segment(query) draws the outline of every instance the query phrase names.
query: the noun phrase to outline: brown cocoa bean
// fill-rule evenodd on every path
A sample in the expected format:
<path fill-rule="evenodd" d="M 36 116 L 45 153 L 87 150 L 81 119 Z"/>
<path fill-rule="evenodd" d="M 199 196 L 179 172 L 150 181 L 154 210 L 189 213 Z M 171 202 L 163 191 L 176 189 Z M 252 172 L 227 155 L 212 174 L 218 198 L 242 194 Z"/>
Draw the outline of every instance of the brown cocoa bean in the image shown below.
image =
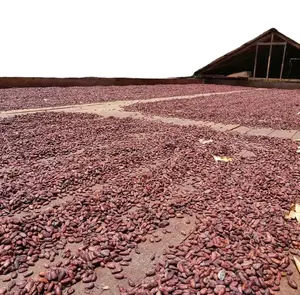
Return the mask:
<path fill-rule="evenodd" d="M 27 272 L 22 275 L 25 277 L 25 278 L 31 276 L 33 273 L 33 271 L 27 271 Z"/>
<path fill-rule="evenodd" d="M 134 287 L 137 285 L 130 279 L 128 279 L 128 284 L 130 287 Z"/>
<path fill-rule="evenodd" d="M 123 271 L 123 268 L 122 267 L 118 267 L 116 268 L 111 270 L 112 275 L 113 274 L 115 274 L 119 273 Z"/>
<path fill-rule="evenodd" d="M 56 285 L 54 291 L 55 295 L 61 295 L 62 293 L 61 286 L 60 285 Z"/>
<path fill-rule="evenodd" d="M 9 282 L 7 286 L 7 290 L 10 291 L 16 286 L 16 281 L 12 280 L 14 281 Z"/>
<path fill-rule="evenodd" d="M 14 279 L 16 279 L 18 277 L 18 273 L 15 272 L 11 274 L 11 278 Z"/>
<path fill-rule="evenodd" d="M 26 272 L 28 268 L 20 268 L 19 270 L 18 268 L 18 273 L 22 273 Z"/>
<path fill-rule="evenodd" d="M 42 294 L 44 290 L 44 285 L 45 287 L 44 283 L 39 283 L 37 286 L 37 290 L 38 294 Z"/>
<path fill-rule="evenodd" d="M 129 266 L 129 263 L 125 261 L 121 261 L 119 264 L 122 266 Z"/>
<path fill-rule="evenodd" d="M 11 277 L 7 276 L 1 279 L 3 280 L 1 281 L 5 282 L 9 282 L 11 279 Z"/>
<path fill-rule="evenodd" d="M 117 279 L 121 279 L 119 280 L 124 279 L 124 275 L 120 273 L 118 273 L 113 276 Z"/>
<path fill-rule="evenodd" d="M 154 276 L 156 274 L 155 270 L 150 270 L 146 271 L 146 276 L 151 277 L 149 276 Z"/>
<path fill-rule="evenodd" d="M 74 293 L 75 291 L 75 289 L 71 287 L 67 290 L 67 294 L 70 295 Z"/>
<path fill-rule="evenodd" d="M 91 282 L 85 285 L 85 289 L 89 290 L 93 289 L 95 285 L 93 284 L 95 283 Z"/>
<path fill-rule="evenodd" d="M 49 282 L 46 278 L 40 277 L 39 276 L 38 280 L 40 283 L 44 283 L 45 284 L 49 283 Z"/>
<path fill-rule="evenodd" d="M 290 277 L 288 277 L 288 284 L 291 288 L 296 289 L 298 289 L 298 286 L 296 282 Z"/>
<path fill-rule="evenodd" d="M 51 281 L 48 286 L 47 291 L 50 292 L 53 290 L 55 283 L 54 285 L 54 281 Z"/>
<path fill-rule="evenodd" d="M 115 263 L 113 262 L 109 262 L 106 264 L 107 268 L 111 269 L 115 269 L 116 267 Z"/>

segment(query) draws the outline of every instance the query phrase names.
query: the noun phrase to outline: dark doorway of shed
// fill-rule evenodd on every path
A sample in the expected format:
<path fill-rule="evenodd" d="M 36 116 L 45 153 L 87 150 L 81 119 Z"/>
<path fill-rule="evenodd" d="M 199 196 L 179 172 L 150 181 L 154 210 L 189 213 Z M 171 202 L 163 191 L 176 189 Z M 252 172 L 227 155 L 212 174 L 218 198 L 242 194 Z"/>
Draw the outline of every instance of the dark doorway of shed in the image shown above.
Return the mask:
<path fill-rule="evenodd" d="M 264 78 L 266 77 L 268 61 L 269 49 L 269 47 L 265 46 L 258 46 L 257 51 L 257 64 L 255 72 L 255 73 L 252 74 L 255 75 L 256 78 Z M 255 63 L 255 59 L 253 59 L 252 62 Z"/>
<path fill-rule="evenodd" d="M 281 70 L 282 62 L 284 51 L 284 46 L 273 46 L 272 51 L 272 53 L 270 63 L 269 78 L 280 78 L 280 74 Z"/>
<path fill-rule="evenodd" d="M 280 78 L 280 74 L 281 70 L 282 62 L 284 51 L 284 46 L 280 45 L 273 45 L 270 60 L 269 74 L 268 71 L 268 62 L 270 50 L 270 46 L 258 46 L 257 57 L 257 66 L 255 76 L 255 78 L 266 78 L 268 75 L 268 78 Z"/>
<path fill-rule="evenodd" d="M 288 68 L 289 68 L 288 73 L 288 78 L 291 79 L 300 79 L 300 58 L 291 58 L 289 59 Z"/>

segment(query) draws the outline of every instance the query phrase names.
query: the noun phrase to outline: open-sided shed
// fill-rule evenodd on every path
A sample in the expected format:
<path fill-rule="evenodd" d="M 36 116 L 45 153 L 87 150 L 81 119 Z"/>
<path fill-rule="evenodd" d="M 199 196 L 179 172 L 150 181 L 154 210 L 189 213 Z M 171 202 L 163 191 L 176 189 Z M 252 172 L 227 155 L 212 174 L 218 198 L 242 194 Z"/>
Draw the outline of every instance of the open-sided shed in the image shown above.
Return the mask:
<path fill-rule="evenodd" d="M 257 37 L 234 50 L 215 60 L 209 64 L 195 72 L 193 76 L 200 77 L 244 77 L 271 79 L 300 79 L 300 44 L 291 39 L 274 28 L 272 28 Z"/>

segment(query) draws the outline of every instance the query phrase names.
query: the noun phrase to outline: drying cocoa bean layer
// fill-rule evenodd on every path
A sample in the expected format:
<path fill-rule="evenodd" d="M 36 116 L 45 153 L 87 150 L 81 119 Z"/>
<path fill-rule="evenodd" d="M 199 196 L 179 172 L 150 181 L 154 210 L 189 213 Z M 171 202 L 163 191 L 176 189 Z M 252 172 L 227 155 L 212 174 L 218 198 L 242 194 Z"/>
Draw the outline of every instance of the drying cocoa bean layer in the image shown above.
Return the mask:
<path fill-rule="evenodd" d="M 96 115 L 64 113 L 39 113 L 0 120 L 0 262 L 1 294 L 71 294 L 76 292 L 76 284 L 83 283 L 88 294 L 99 287 L 96 269 L 107 268 L 119 283 L 120 294 L 273 294 L 280 289 L 281 278 L 286 277 L 291 288 L 298 288 L 299 283 L 292 280 L 291 255 L 299 255 L 300 243 L 300 232 L 298 223 L 284 219 L 284 215 L 295 201 L 299 200 L 300 188 L 299 155 L 295 152 L 297 145 L 293 141 L 259 137 L 248 137 L 237 134 L 218 133 L 206 128 L 178 126 L 132 119 L 102 118 Z M 153 267 L 150 260 L 145 280 L 138 282 L 124 274 L 124 268 L 131 263 L 131 254 L 139 255 L 139 245 L 145 242 L 156 229 L 167 227 L 171 220 L 186 215 L 194 216 L 197 221 L 192 234 L 178 233 L 185 236 L 183 243 L 165 249 L 163 257 Z M 31 267 L 45 260 L 42 272 L 32 276 Z M 216 162 L 212 155 L 232 157 L 232 163 Z M 80 245 L 77 250 L 69 245 Z M 213 140 L 204 145 L 203 140 Z"/>
<path fill-rule="evenodd" d="M 300 129 L 300 90 L 294 90 L 264 89 L 262 90 L 256 90 L 238 93 L 233 93 L 221 95 L 216 95 L 187 99 L 180 99 L 169 101 L 164 101 L 144 103 L 139 103 L 125 107 L 126 110 L 133 111 L 139 111 L 153 115 L 168 116 L 198 120 L 211 121 L 216 123 L 239 124 L 244 126 L 257 127 L 267 127 L 279 129 Z"/>
<path fill-rule="evenodd" d="M 19 109 L 60 106 L 68 105 L 92 103 L 120 100 L 145 99 L 149 98 L 175 96 L 216 92 L 237 91 L 248 88 L 241 87 L 214 85 L 193 84 L 191 85 L 157 85 L 149 86 L 145 85 L 137 86 L 110 86 L 80 87 L 57 87 L 35 88 L 22 88 L 0 89 L 0 111 Z"/>

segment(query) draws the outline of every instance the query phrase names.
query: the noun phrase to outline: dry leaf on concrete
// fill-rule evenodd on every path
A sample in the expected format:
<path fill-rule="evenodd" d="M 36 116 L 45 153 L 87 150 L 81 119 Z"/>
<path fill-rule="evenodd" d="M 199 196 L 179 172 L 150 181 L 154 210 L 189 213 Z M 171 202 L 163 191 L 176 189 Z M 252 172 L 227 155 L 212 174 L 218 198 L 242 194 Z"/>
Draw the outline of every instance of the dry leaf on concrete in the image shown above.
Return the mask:
<path fill-rule="evenodd" d="M 297 220 L 300 224 L 300 205 L 298 204 L 294 204 L 291 208 L 289 213 L 285 215 L 285 218 L 288 219 L 297 219 Z"/>
<path fill-rule="evenodd" d="M 296 267 L 299 273 L 300 273 L 300 263 L 299 259 L 294 256 L 293 256 Z"/>
<path fill-rule="evenodd" d="M 212 155 L 217 163 L 218 162 L 220 161 L 221 162 L 232 162 L 232 158 L 224 156 L 218 156 Z"/>
<path fill-rule="evenodd" d="M 211 139 L 206 140 L 202 138 L 198 140 L 200 141 L 199 142 L 202 144 L 208 144 L 213 142 L 213 140 Z"/>

